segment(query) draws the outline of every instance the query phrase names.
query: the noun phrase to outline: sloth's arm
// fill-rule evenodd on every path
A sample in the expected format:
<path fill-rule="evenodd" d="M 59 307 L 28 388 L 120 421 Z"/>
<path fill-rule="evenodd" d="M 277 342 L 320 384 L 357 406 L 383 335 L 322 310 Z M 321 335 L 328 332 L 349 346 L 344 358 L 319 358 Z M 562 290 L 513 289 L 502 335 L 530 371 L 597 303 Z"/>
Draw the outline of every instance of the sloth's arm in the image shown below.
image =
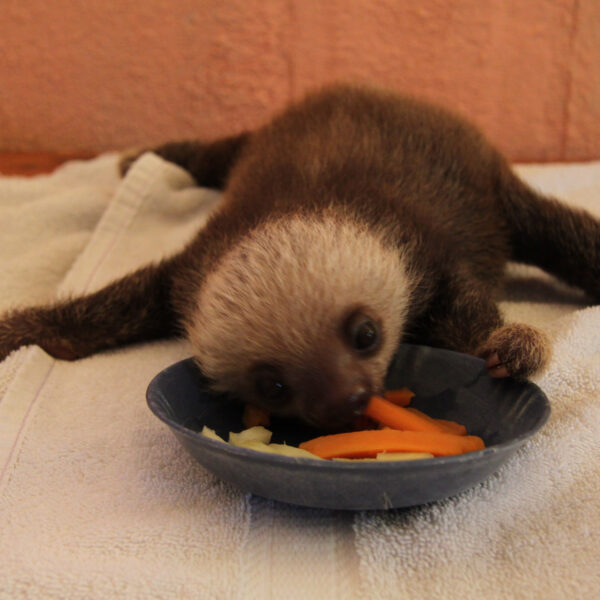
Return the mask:
<path fill-rule="evenodd" d="M 475 354 L 480 345 L 488 338 L 491 332 L 503 325 L 502 318 L 488 288 L 480 284 L 477 280 L 466 277 L 462 278 L 455 275 L 442 278 L 426 310 L 411 330 L 412 336 L 421 343 L 466 353 Z"/>
<path fill-rule="evenodd" d="M 81 297 L 57 302 L 51 305 L 14 310 L 0 317 L 0 361 L 19 346 L 37 344 L 54 357 L 70 360 L 81 358 L 102 350 L 120 345 L 176 335 L 178 331 L 177 319 L 171 307 L 170 295 L 171 285 L 171 261 L 164 261 L 158 264 L 147 266 L 121 279 L 94 293 Z"/>
<path fill-rule="evenodd" d="M 476 280 L 457 276 L 450 279 L 441 287 L 425 316 L 416 324 L 411 337 L 425 344 L 475 355 L 485 359 L 489 374 L 495 377 L 504 377 L 508 376 L 527 377 L 542 368 L 548 362 L 551 352 L 551 343 L 543 332 L 524 324 L 504 324 L 498 308 L 491 291 Z"/>
<path fill-rule="evenodd" d="M 168 161 L 178 165 L 188 171 L 200 186 L 218 189 L 224 188 L 229 172 L 239 157 L 250 137 L 250 133 L 243 133 L 238 135 L 220 139 L 210 142 L 204 142 L 193 140 L 166 143 L 157 147 L 151 148 L 134 150 L 125 154 L 120 161 L 120 169 L 122 176 L 126 173 L 135 160 L 146 151 L 151 151 Z"/>

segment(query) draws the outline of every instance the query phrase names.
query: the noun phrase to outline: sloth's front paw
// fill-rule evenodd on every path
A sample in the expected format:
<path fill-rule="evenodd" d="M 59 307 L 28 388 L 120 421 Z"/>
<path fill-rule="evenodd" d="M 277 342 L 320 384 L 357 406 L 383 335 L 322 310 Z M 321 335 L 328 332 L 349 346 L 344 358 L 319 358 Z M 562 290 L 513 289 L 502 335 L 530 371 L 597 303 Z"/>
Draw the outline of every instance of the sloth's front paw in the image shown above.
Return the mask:
<path fill-rule="evenodd" d="M 503 377 L 512 376 L 522 378 L 526 378 L 545 366 L 551 356 L 551 344 L 546 334 L 528 325 L 522 324 L 509 324 L 493 331 L 488 338 L 477 351 L 477 355 L 485 359 L 488 372 L 492 377 Z"/>

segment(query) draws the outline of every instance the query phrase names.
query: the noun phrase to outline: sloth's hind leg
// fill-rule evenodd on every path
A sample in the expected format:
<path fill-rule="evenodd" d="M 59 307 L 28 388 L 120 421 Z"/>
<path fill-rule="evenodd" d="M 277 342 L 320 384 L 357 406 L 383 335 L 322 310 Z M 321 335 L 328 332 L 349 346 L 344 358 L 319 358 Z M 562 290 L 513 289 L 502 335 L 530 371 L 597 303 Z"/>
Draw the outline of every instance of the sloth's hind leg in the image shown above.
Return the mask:
<path fill-rule="evenodd" d="M 512 259 L 518 262 L 535 265 L 556 276 L 570 284 L 581 288 L 596 300 L 600 300 L 600 221 L 584 210 L 570 208 L 551 198 L 547 198 L 537 193 L 514 175 L 507 167 L 500 179 L 499 195 L 510 232 L 510 241 L 513 254 Z"/>

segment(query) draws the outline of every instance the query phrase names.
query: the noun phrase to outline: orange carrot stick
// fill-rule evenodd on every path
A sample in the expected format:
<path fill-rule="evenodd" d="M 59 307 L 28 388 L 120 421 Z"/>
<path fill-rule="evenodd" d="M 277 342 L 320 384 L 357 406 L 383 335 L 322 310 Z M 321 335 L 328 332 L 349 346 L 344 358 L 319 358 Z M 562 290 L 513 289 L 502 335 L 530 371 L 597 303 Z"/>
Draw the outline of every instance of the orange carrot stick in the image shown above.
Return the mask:
<path fill-rule="evenodd" d="M 460 424 L 453 421 L 441 419 L 434 418 L 422 412 L 415 408 L 407 407 L 406 409 L 414 414 L 418 415 L 424 419 L 436 424 L 440 426 L 445 432 L 450 433 L 457 435 L 467 435 L 466 427 Z"/>
<path fill-rule="evenodd" d="M 407 388 L 405 387 L 395 390 L 389 390 L 384 393 L 384 397 L 388 400 L 396 405 L 404 407 L 408 406 L 415 394 Z"/>
<path fill-rule="evenodd" d="M 465 426 L 456 422 L 450 420 L 440 419 L 434 419 L 434 421 L 444 428 L 447 432 L 456 435 L 462 436 L 467 435 L 467 430 Z"/>
<path fill-rule="evenodd" d="M 381 452 L 428 452 L 436 456 L 450 456 L 483 449 L 484 444 L 480 437 L 472 436 L 459 436 L 446 433 L 431 432 L 403 431 L 387 429 L 351 432 L 323 436 L 301 443 L 299 447 L 325 459 L 338 458 L 361 458 L 374 457 Z"/>
<path fill-rule="evenodd" d="M 424 418 L 408 409 L 394 404 L 388 400 L 378 396 L 372 396 L 363 414 L 382 424 L 395 429 L 416 431 L 444 433 L 445 429 L 428 417 Z"/>

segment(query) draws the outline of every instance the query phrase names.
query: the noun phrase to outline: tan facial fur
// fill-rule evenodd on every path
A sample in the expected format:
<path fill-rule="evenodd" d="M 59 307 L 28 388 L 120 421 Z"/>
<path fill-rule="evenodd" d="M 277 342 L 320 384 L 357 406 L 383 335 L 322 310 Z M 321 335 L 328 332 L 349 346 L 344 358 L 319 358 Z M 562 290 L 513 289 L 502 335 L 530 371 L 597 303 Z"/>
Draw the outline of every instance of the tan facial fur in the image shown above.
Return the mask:
<path fill-rule="evenodd" d="M 374 388 L 380 387 L 388 365 L 400 337 L 411 288 L 403 254 L 396 248 L 385 247 L 382 236 L 351 220 L 325 214 L 319 217 L 291 216 L 267 223 L 256 229 L 224 256 L 215 271 L 208 275 L 197 301 L 197 310 L 188 326 L 188 334 L 203 372 L 214 381 L 214 388 L 245 396 L 248 391 L 248 371 L 257 363 L 276 364 L 281 368 L 287 381 L 297 395 L 303 393 L 297 387 L 311 369 L 317 377 L 320 363 L 333 357 L 341 369 L 352 369 L 354 365 L 368 376 Z M 344 316 L 355 307 L 362 307 L 382 326 L 383 340 L 379 351 L 371 357 L 356 357 L 344 343 L 340 330 Z"/>

